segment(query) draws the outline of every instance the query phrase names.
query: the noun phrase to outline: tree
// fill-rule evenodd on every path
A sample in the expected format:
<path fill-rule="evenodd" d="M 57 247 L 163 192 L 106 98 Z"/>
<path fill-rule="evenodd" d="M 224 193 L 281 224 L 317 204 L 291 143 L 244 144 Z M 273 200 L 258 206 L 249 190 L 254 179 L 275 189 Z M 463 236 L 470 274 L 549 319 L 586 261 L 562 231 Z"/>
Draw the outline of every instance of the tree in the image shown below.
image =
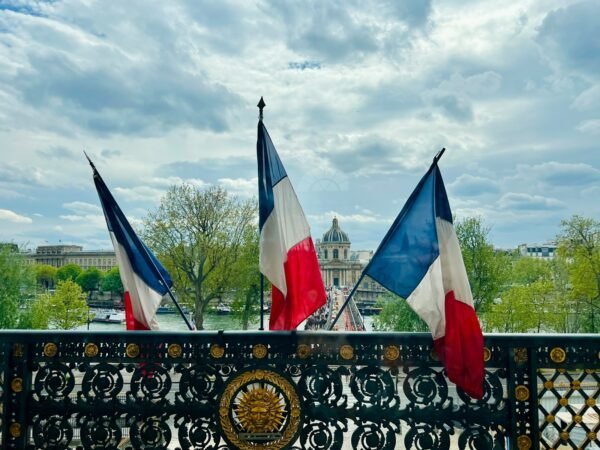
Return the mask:
<path fill-rule="evenodd" d="M 89 292 L 98 289 L 99 285 L 102 280 L 102 273 L 96 267 L 92 267 L 78 274 L 75 280 L 77 284 L 79 284 L 84 292 Z"/>
<path fill-rule="evenodd" d="M 111 293 L 111 298 L 113 294 L 114 294 L 122 298 L 124 290 L 120 276 L 119 267 L 115 267 L 106 272 L 106 273 L 103 277 L 100 286 L 102 291 Z"/>
<path fill-rule="evenodd" d="M 57 269 L 52 266 L 44 264 L 36 264 L 34 267 L 35 276 L 38 284 L 47 290 L 54 287 L 56 281 Z"/>
<path fill-rule="evenodd" d="M 378 331 L 395 331 L 416 332 L 429 330 L 427 325 L 412 309 L 404 299 L 389 292 L 379 298 L 376 305 L 382 308 L 381 312 L 374 318 L 374 329 Z"/>
<path fill-rule="evenodd" d="M 561 222 L 561 231 L 557 237 L 559 257 L 566 258 L 568 275 L 571 287 L 569 295 L 581 319 L 581 331 L 595 333 L 600 332 L 600 221 L 575 215 L 568 219 Z"/>
<path fill-rule="evenodd" d="M 0 248 L 0 328 L 15 328 L 23 326 L 22 315 L 20 311 L 20 307 L 27 307 L 27 302 L 32 299 L 35 292 L 35 276 L 32 268 L 27 263 L 22 255 L 10 245 L 2 245 Z"/>
<path fill-rule="evenodd" d="M 56 280 L 59 281 L 72 280 L 73 282 L 82 271 L 81 267 L 76 264 L 66 264 L 58 269 L 56 275 Z"/>
<path fill-rule="evenodd" d="M 208 303 L 214 299 L 221 298 L 232 289 L 233 269 L 249 227 L 255 227 L 256 200 L 241 201 L 237 197 L 231 196 L 222 188 L 216 187 L 200 190 L 190 185 L 172 186 L 163 198 L 157 211 L 150 213 L 144 222 L 144 240 L 159 256 L 172 277 L 178 296 L 194 306 L 196 329 L 203 329 L 203 313 Z"/>
<path fill-rule="evenodd" d="M 255 320 L 260 315 L 260 281 L 259 258 L 259 234 L 257 228 L 249 228 L 246 231 L 239 255 L 234 264 L 232 281 L 234 285 L 234 300 L 232 304 L 232 313 L 244 330 L 248 329 L 249 324 L 251 320 Z"/>
<path fill-rule="evenodd" d="M 485 227 L 481 218 L 477 217 L 469 217 L 455 223 L 455 229 L 459 241 L 466 270 L 472 291 L 475 311 L 482 312 L 491 304 L 505 286 L 509 274 L 510 264 L 509 257 L 502 253 L 494 252 L 493 246 L 488 240 L 489 228 Z"/>
<path fill-rule="evenodd" d="M 71 280 L 67 280 L 58 282 L 55 293 L 44 299 L 47 309 L 47 313 L 49 325 L 53 328 L 62 329 L 66 330 L 75 328 L 86 323 L 87 319 L 88 309 L 82 289 L 78 284 Z"/>

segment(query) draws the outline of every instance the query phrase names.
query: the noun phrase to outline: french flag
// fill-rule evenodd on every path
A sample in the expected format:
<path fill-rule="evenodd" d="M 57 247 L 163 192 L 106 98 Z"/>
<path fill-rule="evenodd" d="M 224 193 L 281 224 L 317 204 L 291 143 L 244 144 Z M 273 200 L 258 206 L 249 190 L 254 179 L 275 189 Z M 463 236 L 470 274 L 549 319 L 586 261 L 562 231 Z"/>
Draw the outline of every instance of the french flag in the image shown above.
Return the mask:
<path fill-rule="evenodd" d="M 167 288 L 163 283 L 163 279 L 169 288 L 173 285 L 168 273 L 153 254 L 137 236 L 98 172 L 92 162 L 90 161 L 94 173 L 93 177 L 105 217 L 118 264 L 121 280 L 125 291 L 124 296 L 126 315 L 126 325 L 128 330 L 155 330 L 159 328 L 156 318 L 156 313 L 163 297 L 167 292 Z"/>
<path fill-rule="evenodd" d="M 446 369 L 448 378 L 473 398 L 481 398 L 483 394 L 484 366 L 483 355 L 483 336 L 473 305 L 473 300 L 458 240 L 453 225 L 451 209 L 437 161 L 441 155 L 441 151 L 405 204 L 365 271 L 372 278 L 407 301 L 415 312 L 428 324 L 433 336 L 435 349 Z"/>
<path fill-rule="evenodd" d="M 324 304 L 326 300 L 326 294 L 322 280 L 316 253 L 305 216 L 285 170 L 268 133 L 261 119 L 258 124 L 257 155 L 258 163 L 260 250 L 260 272 L 272 283 L 272 301 L 269 325 L 269 330 L 292 330 Z"/>

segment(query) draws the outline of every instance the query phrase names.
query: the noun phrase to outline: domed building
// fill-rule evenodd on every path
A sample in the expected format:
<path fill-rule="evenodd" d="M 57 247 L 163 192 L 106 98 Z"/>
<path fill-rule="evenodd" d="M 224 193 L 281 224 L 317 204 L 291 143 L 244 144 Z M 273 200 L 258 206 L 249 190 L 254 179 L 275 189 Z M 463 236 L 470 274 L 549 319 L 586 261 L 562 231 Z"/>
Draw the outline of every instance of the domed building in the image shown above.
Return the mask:
<path fill-rule="evenodd" d="M 355 285 L 366 265 L 373 255 L 373 251 L 366 251 L 362 250 L 356 251 L 351 251 L 351 242 L 348 234 L 341 229 L 338 219 L 334 217 L 330 228 L 323 234 L 322 238 L 316 240 L 316 248 L 323 281 L 326 288 L 334 286 L 342 288 L 346 287 L 350 289 Z M 383 288 L 366 276 L 355 295 L 356 301 L 373 301 L 384 292 Z"/>

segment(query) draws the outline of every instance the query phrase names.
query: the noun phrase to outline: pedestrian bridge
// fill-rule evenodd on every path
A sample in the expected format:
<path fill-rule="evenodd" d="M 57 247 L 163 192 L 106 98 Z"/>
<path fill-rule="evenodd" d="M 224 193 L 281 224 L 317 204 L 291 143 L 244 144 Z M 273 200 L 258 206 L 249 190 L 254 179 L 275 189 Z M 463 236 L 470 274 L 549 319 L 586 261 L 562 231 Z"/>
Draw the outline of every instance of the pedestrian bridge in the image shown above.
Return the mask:
<path fill-rule="evenodd" d="M 591 449 L 600 447 L 599 395 L 600 389 L 600 337 L 588 335 L 485 335 L 484 358 L 486 362 L 485 392 L 482 400 L 473 400 L 448 381 L 432 347 L 431 335 L 418 333 L 262 332 L 60 332 L 0 331 L 0 447 L 4 449 L 63 448 L 106 449 L 128 448 L 237 449 L 479 449 Z"/>

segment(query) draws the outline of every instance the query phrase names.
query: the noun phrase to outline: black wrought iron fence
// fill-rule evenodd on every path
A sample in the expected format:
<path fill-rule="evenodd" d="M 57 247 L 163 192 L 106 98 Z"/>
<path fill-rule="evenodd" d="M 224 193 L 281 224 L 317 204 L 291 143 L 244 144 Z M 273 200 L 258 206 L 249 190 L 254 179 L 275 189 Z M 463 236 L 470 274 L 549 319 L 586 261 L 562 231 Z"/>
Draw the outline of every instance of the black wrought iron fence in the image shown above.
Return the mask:
<path fill-rule="evenodd" d="M 0 443 L 5 449 L 57 448 L 114 449 L 118 448 L 247 449 L 509 449 L 574 449 L 599 447 L 600 337 L 585 335 L 487 335 L 485 341 L 486 380 L 484 398 L 476 402 L 447 380 L 432 347 L 431 335 L 418 333 L 236 332 L 130 332 L 0 332 Z"/>

